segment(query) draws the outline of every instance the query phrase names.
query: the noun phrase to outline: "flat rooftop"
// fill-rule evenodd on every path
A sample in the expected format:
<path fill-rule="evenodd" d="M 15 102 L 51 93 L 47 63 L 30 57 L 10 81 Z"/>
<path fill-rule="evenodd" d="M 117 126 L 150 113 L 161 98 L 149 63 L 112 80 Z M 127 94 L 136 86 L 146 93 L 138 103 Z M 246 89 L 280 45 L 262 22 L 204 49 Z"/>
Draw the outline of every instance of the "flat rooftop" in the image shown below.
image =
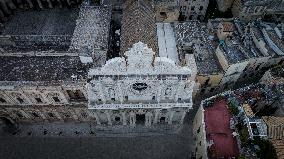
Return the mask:
<path fill-rule="evenodd" d="M 87 76 L 87 70 L 80 61 L 79 57 L 67 56 L 24 56 L 20 57 L 12 56 L 0 56 L 0 81 L 58 81 L 62 80 L 67 81 L 73 81 L 72 75 L 75 78 L 76 75 L 78 79 L 85 79 Z"/>
<path fill-rule="evenodd" d="M 219 63 L 219 62 L 216 57 L 213 48 L 210 48 L 209 45 L 205 47 L 203 43 L 202 46 L 199 47 L 199 51 L 195 52 L 194 55 L 197 67 L 198 73 L 201 74 L 206 74 L 204 75 L 218 73 L 222 72 L 222 69 Z"/>
<path fill-rule="evenodd" d="M 205 29 L 204 31 L 205 26 L 202 26 L 199 21 L 187 21 L 189 22 L 177 23 L 175 24 L 174 29 L 177 42 L 177 44 L 179 47 L 183 46 L 184 43 L 189 43 L 198 38 L 203 38 L 203 37 L 205 33 Z"/>
<path fill-rule="evenodd" d="M 7 36 L 10 38 L 1 38 L 2 42 L 6 39 L 6 45 L 0 42 L 0 46 L 4 47 L 8 51 L 24 51 L 45 50 L 54 49 L 65 50 L 69 47 L 74 30 L 76 26 L 76 19 L 78 18 L 79 8 L 70 8 L 72 9 L 64 8 L 55 8 L 51 9 L 37 11 L 33 10 L 17 11 L 15 13 L 8 22 L 4 23 L 4 27 L 0 29 L 0 37 Z"/>
<path fill-rule="evenodd" d="M 186 49 L 184 50 L 183 48 L 188 45 L 192 45 L 192 54 L 193 52 L 196 63 L 198 74 L 212 74 L 221 72 L 222 70 L 220 65 L 219 62 L 215 56 L 215 50 L 216 46 L 214 43 L 213 39 L 211 39 L 206 26 L 202 24 L 198 21 L 189 21 L 187 22 L 179 23 L 175 23 L 174 29 L 176 40 L 177 46 L 181 49 L 186 53 Z M 201 44 L 196 44 L 196 43 L 200 43 Z M 193 44 L 194 44 L 196 45 L 194 47 Z"/>
<path fill-rule="evenodd" d="M 158 42 L 159 56 L 162 57 L 166 57 L 172 59 L 177 65 L 179 62 L 179 60 L 177 51 L 175 38 L 173 28 L 171 24 L 169 23 L 157 23 L 157 30 Z"/>
<path fill-rule="evenodd" d="M 239 44 L 227 45 L 220 45 L 220 48 L 223 52 L 225 57 L 229 64 L 233 64 L 241 62 L 247 59 L 247 57 L 240 49 L 241 46 L 240 42 Z"/>
<path fill-rule="evenodd" d="M 239 155 L 239 151 L 237 143 L 237 139 L 232 135 L 233 131 L 230 127 L 230 120 L 232 116 L 229 111 L 227 106 L 226 101 L 222 100 L 223 101 L 217 101 L 213 104 L 214 105 L 209 107 L 205 107 L 204 118 L 206 133 L 206 140 L 209 141 L 213 140 L 213 145 L 209 148 L 209 158 L 214 156 L 214 158 L 229 158 L 236 157 L 236 159 Z"/>
<path fill-rule="evenodd" d="M 4 28 L 1 30 L 1 34 L 4 35 L 72 35 L 76 25 L 76 20 L 78 16 L 79 9 L 77 8 L 70 8 L 72 9 L 64 8 L 52 8 L 54 9 L 50 9 L 38 11 L 30 10 L 20 11 L 16 11 L 15 13 L 8 22 L 4 24 Z"/>

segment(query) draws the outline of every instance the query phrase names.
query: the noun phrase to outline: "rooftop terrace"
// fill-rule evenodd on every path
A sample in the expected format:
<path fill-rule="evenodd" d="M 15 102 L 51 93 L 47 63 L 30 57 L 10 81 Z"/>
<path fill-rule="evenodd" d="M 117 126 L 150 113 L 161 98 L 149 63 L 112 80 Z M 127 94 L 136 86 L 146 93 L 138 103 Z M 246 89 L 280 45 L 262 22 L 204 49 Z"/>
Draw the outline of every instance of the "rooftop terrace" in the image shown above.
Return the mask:
<path fill-rule="evenodd" d="M 239 155 L 239 151 L 236 138 L 232 135 L 233 131 L 230 127 L 230 118 L 232 117 L 229 111 L 227 106 L 226 101 L 222 100 L 223 101 L 217 101 L 213 104 L 214 105 L 209 107 L 205 107 L 204 117 L 206 133 L 206 140 L 209 141 L 213 141 L 213 145 L 209 147 L 209 158 L 227 158 L 238 157 Z"/>

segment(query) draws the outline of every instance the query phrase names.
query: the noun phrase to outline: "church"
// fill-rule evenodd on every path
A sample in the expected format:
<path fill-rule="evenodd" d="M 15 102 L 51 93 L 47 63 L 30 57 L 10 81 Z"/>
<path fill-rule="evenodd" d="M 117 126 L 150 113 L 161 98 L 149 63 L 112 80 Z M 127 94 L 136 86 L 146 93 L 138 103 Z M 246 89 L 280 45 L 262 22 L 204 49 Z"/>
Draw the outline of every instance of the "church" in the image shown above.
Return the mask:
<path fill-rule="evenodd" d="M 165 53 L 157 52 L 157 32 L 153 8 L 147 1 L 135 0 L 125 1 L 121 31 L 121 47 L 120 56 L 106 60 L 107 47 L 111 17 L 111 11 L 108 7 L 92 6 L 83 3 L 79 10 L 69 11 L 74 19 L 66 32 L 68 36 L 55 32 L 57 27 L 62 29 L 61 23 L 55 25 L 52 34 L 47 36 L 45 31 L 40 30 L 42 23 L 34 23 L 39 28 L 37 38 L 32 35 L 14 35 L 14 30 L 8 30 L 6 34 L 10 34 L 8 39 L 6 35 L 0 36 L 4 43 L 0 43 L 0 74 L 0 118 L 3 123 L 33 123 L 74 122 L 86 122 L 96 124 L 96 129 L 100 132 L 115 132 L 120 133 L 161 131 L 175 132 L 182 126 L 186 113 L 192 109 L 192 96 L 195 74 L 189 66 L 180 66 L 176 59 L 172 59 Z M 26 14 L 30 14 L 33 12 L 26 12 L 19 15 L 18 19 Z M 48 10 L 43 14 L 49 14 Z M 45 48 L 40 44 L 46 44 Z M 58 38 L 50 39 L 55 36 Z M 29 28 L 20 28 L 24 30 Z M 65 41 L 63 43 L 57 40 Z"/>

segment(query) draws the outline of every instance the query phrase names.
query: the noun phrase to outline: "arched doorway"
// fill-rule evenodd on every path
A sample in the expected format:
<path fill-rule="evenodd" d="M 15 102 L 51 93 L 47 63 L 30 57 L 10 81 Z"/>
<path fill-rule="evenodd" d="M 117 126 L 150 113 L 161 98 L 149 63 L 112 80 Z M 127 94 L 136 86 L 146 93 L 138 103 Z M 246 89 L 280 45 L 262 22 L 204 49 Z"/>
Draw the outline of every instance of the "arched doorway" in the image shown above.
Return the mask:
<path fill-rule="evenodd" d="M 1 128 L 2 128 L 4 132 L 13 133 L 17 131 L 18 131 L 18 124 L 12 119 L 8 117 L 4 116 L 0 116 L 0 120 Z"/>

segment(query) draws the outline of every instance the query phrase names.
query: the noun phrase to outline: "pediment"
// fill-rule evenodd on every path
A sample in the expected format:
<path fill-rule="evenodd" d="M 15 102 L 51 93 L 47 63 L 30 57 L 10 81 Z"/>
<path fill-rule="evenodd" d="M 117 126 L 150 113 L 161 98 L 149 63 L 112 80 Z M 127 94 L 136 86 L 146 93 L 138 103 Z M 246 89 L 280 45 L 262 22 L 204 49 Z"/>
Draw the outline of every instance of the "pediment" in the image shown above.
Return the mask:
<path fill-rule="evenodd" d="M 155 57 L 155 53 L 151 49 L 146 46 L 148 45 L 141 43 L 143 42 L 139 42 L 135 44 L 134 44 L 132 48 L 128 51 L 126 52 L 125 53 L 126 58 L 122 57 L 118 57 L 108 60 L 104 66 L 100 69 L 93 69 L 89 71 L 89 75 L 131 75 L 136 74 L 142 75 L 169 74 L 191 74 L 191 70 L 187 67 L 185 67 L 177 66 L 174 61 L 168 58 L 164 57 Z"/>

